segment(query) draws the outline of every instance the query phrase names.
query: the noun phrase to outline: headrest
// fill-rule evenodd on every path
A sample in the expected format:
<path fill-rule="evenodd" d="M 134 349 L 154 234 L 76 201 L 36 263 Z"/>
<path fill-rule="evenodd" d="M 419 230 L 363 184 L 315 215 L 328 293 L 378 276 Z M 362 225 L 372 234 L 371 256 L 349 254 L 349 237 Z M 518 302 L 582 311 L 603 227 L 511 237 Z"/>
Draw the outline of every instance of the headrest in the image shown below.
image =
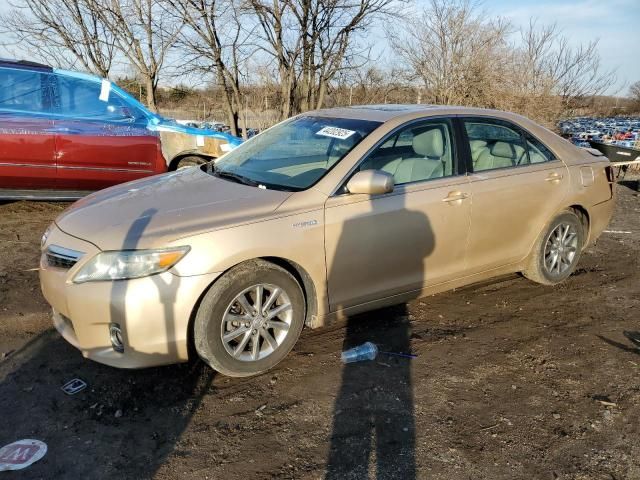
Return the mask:
<path fill-rule="evenodd" d="M 432 128 L 414 136 L 412 145 L 416 154 L 426 157 L 434 157 L 439 158 L 443 156 L 445 152 L 444 149 L 444 140 L 442 132 L 439 128 Z"/>
<path fill-rule="evenodd" d="M 474 153 L 483 148 L 487 146 L 487 142 L 483 140 L 472 140 L 468 143 L 470 143 L 470 148 L 472 153 Z"/>
<path fill-rule="evenodd" d="M 494 156 L 508 158 L 518 158 L 524 153 L 524 149 L 519 146 L 515 146 L 506 142 L 497 141 L 491 148 L 491 154 Z"/>

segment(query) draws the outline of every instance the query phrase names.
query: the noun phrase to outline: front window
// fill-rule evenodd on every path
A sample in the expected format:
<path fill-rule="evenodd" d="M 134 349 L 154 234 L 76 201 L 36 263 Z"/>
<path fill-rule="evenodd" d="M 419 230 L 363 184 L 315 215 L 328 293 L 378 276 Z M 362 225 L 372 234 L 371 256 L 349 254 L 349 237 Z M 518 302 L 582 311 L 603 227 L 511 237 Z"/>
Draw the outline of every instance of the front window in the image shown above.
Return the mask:
<path fill-rule="evenodd" d="M 108 81 L 96 82 L 58 74 L 58 90 L 57 101 L 54 110 L 61 115 L 70 116 L 77 118 L 111 121 L 130 121 L 141 116 L 139 112 L 128 105 L 118 94 L 111 90 L 111 85 Z"/>
<path fill-rule="evenodd" d="M 382 170 L 394 176 L 394 185 L 400 185 L 426 181 L 451 176 L 455 174 L 451 127 L 450 120 L 443 119 L 413 123 L 387 139 L 360 164 L 359 171 L 368 170 Z"/>
<path fill-rule="evenodd" d="M 310 116 L 301 116 L 282 123 L 253 138 L 225 155 L 215 162 L 215 175 L 235 181 L 261 187 L 295 191 L 307 189 L 319 180 L 381 123 L 372 121 Z"/>

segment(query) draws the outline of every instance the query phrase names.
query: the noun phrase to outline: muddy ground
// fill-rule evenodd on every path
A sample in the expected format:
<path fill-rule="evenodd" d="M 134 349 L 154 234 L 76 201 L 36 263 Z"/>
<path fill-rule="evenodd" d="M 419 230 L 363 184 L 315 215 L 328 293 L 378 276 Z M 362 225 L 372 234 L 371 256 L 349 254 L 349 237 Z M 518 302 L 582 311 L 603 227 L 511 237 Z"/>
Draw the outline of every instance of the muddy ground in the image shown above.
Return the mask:
<path fill-rule="evenodd" d="M 328 329 L 304 332 L 293 353 L 271 373 L 249 379 L 228 379 L 196 364 L 124 372 L 86 360 L 51 329 L 48 307 L 40 294 L 36 271 L 40 234 L 65 205 L 25 202 L 0 204 L 0 446 L 22 438 L 41 439 L 50 447 L 46 457 L 22 472 L 1 472 L 2 479 L 37 478 L 280 479 L 364 479 L 640 479 L 640 357 L 621 332 L 640 328 L 640 197 L 633 182 L 619 187 L 616 214 L 609 229 L 623 233 L 607 233 L 583 256 L 579 271 L 560 287 L 543 287 L 516 276 L 412 302 L 407 306 L 376 311 Z M 343 367 L 338 357 L 342 348 L 370 340 L 381 344 L 385 350 L 416 353 L 415 360 L 381 355 L 377 361 Z M 74 376 L 88 381 L 88 389 L 72 397 L 66 396 L 59 387 Z"/>

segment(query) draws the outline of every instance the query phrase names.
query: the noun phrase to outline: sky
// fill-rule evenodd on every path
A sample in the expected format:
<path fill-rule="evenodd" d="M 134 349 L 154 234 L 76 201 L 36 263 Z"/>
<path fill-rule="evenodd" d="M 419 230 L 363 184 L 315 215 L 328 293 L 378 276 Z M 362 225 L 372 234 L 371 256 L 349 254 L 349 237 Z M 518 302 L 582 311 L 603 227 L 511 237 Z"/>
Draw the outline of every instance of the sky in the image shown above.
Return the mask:
<path fill-rule="evenodd" d="M 530 19 L 535 18 L 540 25 L 556 23 L 564 35 L 569 38 L 571 44 L 576 45 L 598 39 L 603 70 L 616 70 L 616 81 L 612 83 L 606 93 L 613 95 L 626 95 L 631 84 L 640 80 L 640 0 L 480 0 L 480 7 L 492 16 L 501 16 L 509 19 L 515 29 L 528 25 Z M 0 13 L 5 13 L 8 7 L 5 1 L 0 0 Z M 25 58 L 29 54 L 16 49 L 18 54 L 23 53 Z M 0 56 L 7 55 L 0 47 Z M 4 43 L 0 33 L 0 46 Z M 416 0 L 418 5 L 426 0 Z"/>
<path fill-rule="evenodd" d="M 608 70 L 616 69 L 617 82 L 611 85 L 607 93 L 625 95 L 630 85 L 636 81 L 640 81 L 640 0 L 484 0 L 481 5 L 487 12 L 508 18 L 516 28 L 528 25 L 530 18 L 535 18 L 539 24 L 549 24 L 556 23 L 566 37 L 575 45 L 592 41 L 597 39 L 603 69 Z"/>

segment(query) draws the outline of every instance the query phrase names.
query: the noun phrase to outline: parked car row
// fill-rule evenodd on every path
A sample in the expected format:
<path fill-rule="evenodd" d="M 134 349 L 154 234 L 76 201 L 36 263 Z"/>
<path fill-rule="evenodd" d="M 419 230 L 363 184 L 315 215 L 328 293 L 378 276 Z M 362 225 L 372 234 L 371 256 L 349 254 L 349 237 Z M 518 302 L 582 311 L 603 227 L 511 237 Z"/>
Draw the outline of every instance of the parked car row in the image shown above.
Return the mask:
<path fill-rule="evenodd" d="M 0 198 L 27 198 L 70 199 L 79 198 L 92 191 L 135 179 L 202 163 L 220 156 L 239 145 L 243 141 L 226 133 L 184 126 L 151 112 L 131 96 L 110 81 L 86 74 L 59 70 L 43 65 L 22 61 L 0 60 Z"/>
<path fill-rule="evenodd" d="M 561 132 L 575 144 L 582 147 L 590 147 L 590 141 L 602 142 L 608 144 L 612 144 L 630 148 L 640 148 L 640 118 L 634 117 L 613 117 L 609 118 L 591 117 L 580 117 L 561 121 L 558 126 Z"/>
<path fill-rule="evenodd" d="M 215 131 L 229 133 L 231 132 L 231 127 L 221 122 L 213 121 L 205 121 L 189 120 L 179 119 L 175 122 L 195 128 Z M 259 133 L 259 130 L 254 128 L 247 128 L 247 138 L 251 138 Z M 243 129 L 239 128 L 239 135 L 243 135 Z"/>

